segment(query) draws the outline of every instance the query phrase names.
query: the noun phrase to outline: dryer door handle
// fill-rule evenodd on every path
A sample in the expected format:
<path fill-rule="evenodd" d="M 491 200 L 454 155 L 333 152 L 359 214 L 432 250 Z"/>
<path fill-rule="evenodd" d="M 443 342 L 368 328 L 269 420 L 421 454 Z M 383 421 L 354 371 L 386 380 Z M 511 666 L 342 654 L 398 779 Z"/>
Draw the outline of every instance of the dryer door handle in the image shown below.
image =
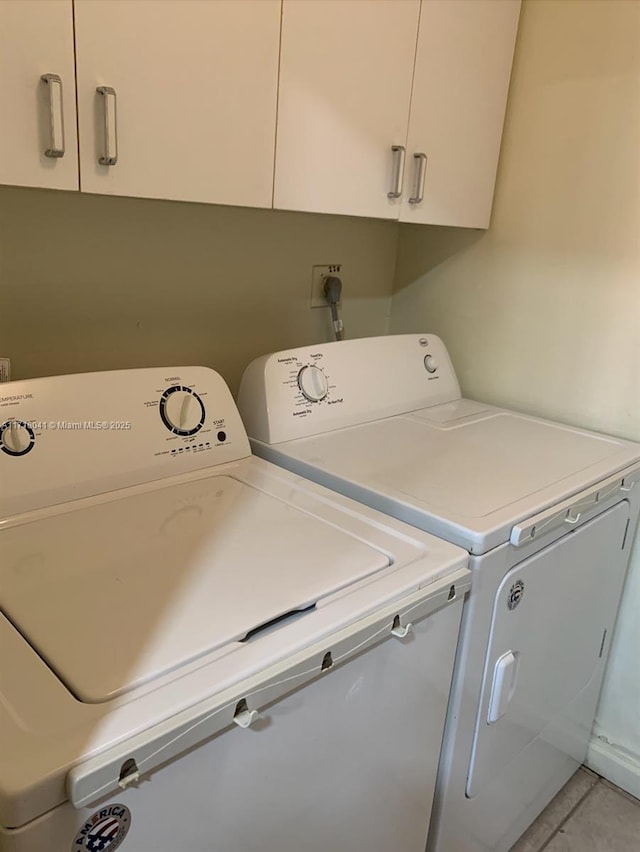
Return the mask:
<path fill-rule="evenodd" d="M 519 663 L 520 654 L 510 650 L 501 656 L 497 661 L 494 668 L 493 682 L 487 717 L 487 724 L 491 725 L 498 721 L 507 711 L 509 705 L 515 693 Z"/>

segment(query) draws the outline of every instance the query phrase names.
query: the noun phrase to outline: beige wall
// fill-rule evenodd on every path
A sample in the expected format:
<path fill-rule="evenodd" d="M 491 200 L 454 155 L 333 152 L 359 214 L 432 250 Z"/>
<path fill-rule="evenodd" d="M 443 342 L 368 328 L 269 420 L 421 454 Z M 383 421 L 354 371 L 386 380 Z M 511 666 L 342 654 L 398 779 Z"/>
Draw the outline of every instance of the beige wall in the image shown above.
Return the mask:
<path fill-rule="evenodd" d="M 394 332 L 426 330 L 440 334 L 448 344 L 465 394 L 569 422 L 640 440 L 640 3 L 624 0 L 527 0 L 523 6 L 492 225 L 488 233 L 404 227 L 400 230 L 396 284 L 390 328 Z M 599 712 L 593 761 L 597 768 L 618 774 L 613 778 L 640 796 L 640 549 L 637 545 Z"/>
<path fill-rule="evenodd" d="M 209 364 L 220 371 L 235 391 L 243 369 L 250 359 L 269 350 L 332 339 L 328 309 L 309 309 L 311 264 L 343 263 L 343 317 L 348 335 L 354 337 L 387 332 L 397 237 L 397 224 L 372 220 L 96 196 L 0 187 L 0 356 L 11 356 L 14 378 L 125 367 L 187 363 Z"/>
<path fill-rule="evenodd" d="M 0 354 L 12 357 L 15 378 L 98 369 L 193 362 L 215 366 L 236 390 L 243 366 L 254 356 L 274 349 L 331 338 L 327 310 L 309 310 L 310 267 L 313 263 L 343 262 L 345 291 L 343 315 L 349 338 L 387 332 L 397 243 L 398 251 L 391 331 L 437 331 L 449 345 L 465 394 L 640 440 L 640 44 L 640 2 L 620 0 L 526 0 L 523 10 L 492 226 L 489 233 L 406 226 L 366 220 L 94 196 L 0 187 Z M 611 743 L 612 760 L 628 761 L 627 786 L 640 795 L 640 550 L 637 546 L 596 731 Z"/>

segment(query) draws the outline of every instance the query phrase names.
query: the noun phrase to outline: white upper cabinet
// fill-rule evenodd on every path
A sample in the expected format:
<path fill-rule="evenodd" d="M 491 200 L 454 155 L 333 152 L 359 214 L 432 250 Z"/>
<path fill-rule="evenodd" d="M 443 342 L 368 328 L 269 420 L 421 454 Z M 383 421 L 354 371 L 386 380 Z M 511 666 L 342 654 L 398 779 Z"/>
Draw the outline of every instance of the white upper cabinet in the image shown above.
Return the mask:
<path fill-rule="evenodd" d="M 0 12 L 0 183 L 72 190 L 78 190 L 78 177 L 72 0 L 1 0 Z"/>
<path fill-rule="evenodd" d="M 399 218 L 400 199 L 388 196 L 402 184 L 402 150 L 392 151 L 392 145 L 403 149 L 406 145 L 411 87 L 420 4 L 419 0 L 284 0 L 283 8 L 274 199 L 275 208 L 385 218 Z"/>
<path fill-rule="evenodd" d="M 489 224 L 520 5 L 516 0 L 73 0 L 0 0 L 0 183 L 78 190 L 97 193 L 384 218 L 418 223 L 486 228 Z"/>
<path fill-rule="evenodd" d="M 423 0 L 420 22 L 407 149 L 407 164 L 400 221 L 487 229 L 489 223 L 521 0 Z"/>
<path fill-rule="evenodd" d="M 272 205 L 273 172 L 281 0 L 126 0 L 76 0 L 76 48 L 80 149 L 81 189 L 86 192 L 263 207 Z"/>

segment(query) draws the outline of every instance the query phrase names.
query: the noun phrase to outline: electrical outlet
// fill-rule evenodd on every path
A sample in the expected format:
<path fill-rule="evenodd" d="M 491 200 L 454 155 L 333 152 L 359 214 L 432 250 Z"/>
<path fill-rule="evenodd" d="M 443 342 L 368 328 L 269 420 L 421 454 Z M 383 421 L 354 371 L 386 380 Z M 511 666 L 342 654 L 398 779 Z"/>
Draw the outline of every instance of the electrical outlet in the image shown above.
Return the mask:
<path fill-rule="evenodd" d="M 324 265 L 316 265 L 312 266 L 312 275 L 310 301 L 310 308 L 329 308 L 324 296 L 324 279 L 331 275 L 335 275 L 340 276 L 342 267 L 342 264 L 328 264 Z"/>
<path fill-rule="evenodd" d="M 0 383 L 6 382 L 10 381 L 11 376 L 10 363 L 10 358 L 0 358 Z"/>

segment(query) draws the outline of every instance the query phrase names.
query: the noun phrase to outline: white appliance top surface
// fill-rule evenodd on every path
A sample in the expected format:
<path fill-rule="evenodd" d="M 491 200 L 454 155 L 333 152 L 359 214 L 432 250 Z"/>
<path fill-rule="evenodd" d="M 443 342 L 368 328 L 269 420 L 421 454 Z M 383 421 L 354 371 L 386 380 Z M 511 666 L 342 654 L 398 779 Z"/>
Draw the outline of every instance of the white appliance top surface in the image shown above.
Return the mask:
<path fill-rule="evenodd" d="M 203 479 L 132 496 L 0 530 L 0 608 L 79 700 L 102 702 L 168 672 L 223 645 L 243 639 L 248 632 L 285 613 L 307 607 L 390 564 L 389 556 L 320 518 L 315 517 L 232 476 L 213 475 Z"/>
<path fill-rule="evenodd" d="M 201 367 L 162 367 L 10 382 L 0 392 L 0 819 L 0 826 L 20 826 L 68 799 L 65 778 L 70 767 L 125 747 L 133 739 L 173 742 L 174 720 L 192 719 L 219 700 L 229 714 L 236 709 L 236 690 L 259 689 L 261 677 L 273 679 L 307 652 L 353 630 L 355 637 L 382 610 L 390 636 L 394 616 L 387 613 L 409 597 L 449 601 L 449 581 L 468 584 L 467 555 L 460 549 L 252 456 L 243 424 L 227 386 L 217 372 Z"/>
<path fill-rule="evenodd" d="M 368 502 L 365 494 L 375 495 L 370 505 L 389 511 L 395 502 L 411 509 L 410 517 L 400 508 L 396 516 L 480 553 L 507 540 L 511 525 L 609 475 L 640 460 L 640 445 L 467 401 L 459 401 L 269 447 L 265 455 L 273 460 L 289 456 L 298 471 L 319 476 L 322 482 Z"/>
<path fill-rule="evenodd" d="M 616 452 L 618 442 L 602 437 L 579 434 L 552 424 L 533 421 L 507 413 L 500 413 L 448 430 L 435 430 L 418 417 L 402 417 L 370 424 L 366 430 L 366 436 L 344 433 L 332 445 L 332 465 L 345 465 L 357 477 L 367 474 L 366 456 L 375 447 L 393 447 L 389 464 L 383 463 L 370 474 L 384 487 L 390 487 L 446 513 L 460 514 L 472 519 L 485 517 L 597 463 Z"/>
<path fill-rule="evenodd" d="M 467 555 L 460 549 L 253 456 L 209 470 L 198 471 L 0 520 L 0 657 L 0 697 L 0 825 L 21 825 L 65 800 L 65 777 L 70 767 L 152 730 L 171 730 L 171 721 L 234 690 L 236 683 L 259 680 L 261 673 L 282 665 L 309 646 L 321 644 L 391 604 L 424 590 L 424 596 L 466 573 Z M 247 633 L 280 615 L 316 602 L 318 606 L 242 642 Z"/>

